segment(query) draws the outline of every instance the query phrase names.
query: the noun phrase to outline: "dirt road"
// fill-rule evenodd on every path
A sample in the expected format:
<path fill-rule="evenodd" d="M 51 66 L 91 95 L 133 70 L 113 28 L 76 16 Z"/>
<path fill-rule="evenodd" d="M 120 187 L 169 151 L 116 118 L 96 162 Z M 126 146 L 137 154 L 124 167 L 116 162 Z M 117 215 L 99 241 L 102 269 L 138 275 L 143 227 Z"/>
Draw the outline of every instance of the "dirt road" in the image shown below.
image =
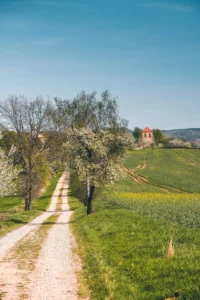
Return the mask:
<path fill-rule="evenodd" d="M 67 201 L 69 174 L 64 172 L 58 183 L 52 198 L 51 204 L 48 210 L 28 224 L 8 234 L 0 240 L 0 299 L 6 300 L 9 299 L 28 299 L 35 300 L 58 299 L 77 300 L 77 281 L 75 273 L 76 267 L 72 251 L 74 244 L 74 240 L 71 232 L 69 228 L 69 220 L 72 213 L 69 209 Z M 56 222 L 52 224 L 49 230 L 44 225 L 43 221 L 56 214 L 58 215 Z M 56 210 L 59 196 L 62 196 L 62 205 L 61 210 Z"/>

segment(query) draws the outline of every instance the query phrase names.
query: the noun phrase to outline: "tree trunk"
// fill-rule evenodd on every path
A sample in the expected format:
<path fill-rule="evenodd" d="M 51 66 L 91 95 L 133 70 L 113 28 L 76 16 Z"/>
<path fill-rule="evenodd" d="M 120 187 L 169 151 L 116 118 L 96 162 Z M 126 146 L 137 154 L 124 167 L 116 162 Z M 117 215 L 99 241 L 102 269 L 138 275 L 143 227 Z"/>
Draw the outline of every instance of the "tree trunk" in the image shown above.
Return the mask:
<path fill-rule="evenodd" d="M 32 208 L 32 196 L 30 194 L 28 201 L 28 210 L 31 210 Z"/>
<path fill-rule="evenodd" d="M 90 189 L 89 198 L 88 196 L 87 203 L 87 215 L 91 214 L 92 212 L 92 202 L 94 194 L 95 186 L 91 186 Z"/>
<path fill-rule="evenodd" d="M 29 205 L 28 197 L 25 197 L 25 207 L 24 209 L 25 211 L 30 210 L 28 209 Z"/>
<path fill-rule="evenodd" d="M 90 193 L 90 182 L 88 176 L 87 177 L 86 192 L 86 198 L 84 200 L 84 205 L 87 206 L 88 200 Z"/>
<path fill-rule="evenodd" d="M 27 185 L 26 188 L 25 206 L 25 211 L 30 210 L 31 210 L 32 206 L 32 190 L 33 186 L 32 169 L 32 164 L 30 161 L 29 167 L 29 171 L 27 175 L 26 184 Z"/>
<path fill-rule="evenodd" d="M 90 182 L 88 177 L 87 179 L 87 198 L 89 198 L 90 192 Z"/>
<path fill-rule="evenodd" d="M 25 210 L 24 208 L 25 211 L 33 209 L 32 208 L 32 204 L 31 206 L 32 202 L 31 199 L 28 195 L 25 199 Z"/>
<path fill-rule="evenodd" d="M 28 192 L 28 210 L 31 210 L 32 206 L 32 183 L 33 185 L 32 180 L 32 175 L 30 178 L 30 183 L 28 184 L 30 184 Z"/>

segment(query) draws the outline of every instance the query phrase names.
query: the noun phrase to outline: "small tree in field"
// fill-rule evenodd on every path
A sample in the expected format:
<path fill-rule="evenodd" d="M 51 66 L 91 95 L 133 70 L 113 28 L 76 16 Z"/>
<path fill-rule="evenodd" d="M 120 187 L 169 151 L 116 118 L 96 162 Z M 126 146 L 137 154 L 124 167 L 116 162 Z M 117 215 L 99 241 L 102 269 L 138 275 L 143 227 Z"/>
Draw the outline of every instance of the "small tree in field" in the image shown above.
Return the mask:
<path fill-rule="evenodd" d="M 8 155 L 5 155 L 4 151 L 0 148 L 0 196 L 5 196 L 10 194 L 14 192 L 16 187 L 14 180 L 18 175 L 19 171 L 18 169 L 13 166 L 11 158 L 15 150 L 13 147 L 12 147 Z"/>
<path fill-rule="evenodd" d="M 160 143 L 162 143 L 164 139 L 164 136 L 161 130 L 159 129 L 153 129 L 153 132 L 154 140 L 157 147 L 159 144 Z"/>
<path fill-rule="evenodd" d="M 142 129 L 138 128 L 140 127 L 135 127 L 133 131 L 133 135 L 137 143 L 138 143 L 139 140 L 142 136 Z"/>

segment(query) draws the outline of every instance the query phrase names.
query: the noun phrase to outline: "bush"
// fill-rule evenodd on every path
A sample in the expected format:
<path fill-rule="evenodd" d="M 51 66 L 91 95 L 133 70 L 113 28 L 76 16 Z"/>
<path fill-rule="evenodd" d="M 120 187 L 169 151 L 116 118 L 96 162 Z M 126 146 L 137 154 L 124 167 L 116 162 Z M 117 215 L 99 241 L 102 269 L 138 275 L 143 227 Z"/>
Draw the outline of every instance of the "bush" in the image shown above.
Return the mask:
<path fill-rule="evenodd" d="M 82 182 L 80 182 L 78 178 L 74 175 L 71 175 L 70 178 L 70 187 L 72 195 L 77 198 L 83 203 L 85 204 L 83 205 L 86 205 L 87 195 L 87 190 L 86 185 Z"/>

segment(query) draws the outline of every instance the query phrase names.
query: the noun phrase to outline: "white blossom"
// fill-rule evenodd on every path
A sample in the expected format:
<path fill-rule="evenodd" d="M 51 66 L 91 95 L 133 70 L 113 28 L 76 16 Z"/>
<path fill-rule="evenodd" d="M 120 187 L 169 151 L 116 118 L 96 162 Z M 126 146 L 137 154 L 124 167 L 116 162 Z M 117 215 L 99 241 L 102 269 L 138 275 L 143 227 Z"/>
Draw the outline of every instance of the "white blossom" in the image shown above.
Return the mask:
<path fill-rule="evenodd" d="M 0 196 L 5 196 L 10 194 L 14 192 L 16 187 L 14 180 L 18 175 L 19 174 L 19 170 L 13 166 L 11 157 L 15 151 L 15 149 L 13 146 L 7 156 L 1 148 L 0 149 Z"/>
<path fill-rule="evenodd" d="M 79 180 L 86 183 L 89 181 L 91 185 L 98 186 L 102 184 L 106 184 L 113 183 L 122 176 L 123 176 L 123 172 L 121 168 L 125 155 L 125 147 L 129 144 L 129 140 L 127 139 L 126 135 L 118 135 L 110 133 L 105 130 L 100 131 L 96 133 L 91 130 L 86 128 L 80 129 L 69 129 L 67 133 L 68 141 L 64 145 L 67 151 L 67 159 L 68 165 L 72 171 L 78 176 Z"/>

